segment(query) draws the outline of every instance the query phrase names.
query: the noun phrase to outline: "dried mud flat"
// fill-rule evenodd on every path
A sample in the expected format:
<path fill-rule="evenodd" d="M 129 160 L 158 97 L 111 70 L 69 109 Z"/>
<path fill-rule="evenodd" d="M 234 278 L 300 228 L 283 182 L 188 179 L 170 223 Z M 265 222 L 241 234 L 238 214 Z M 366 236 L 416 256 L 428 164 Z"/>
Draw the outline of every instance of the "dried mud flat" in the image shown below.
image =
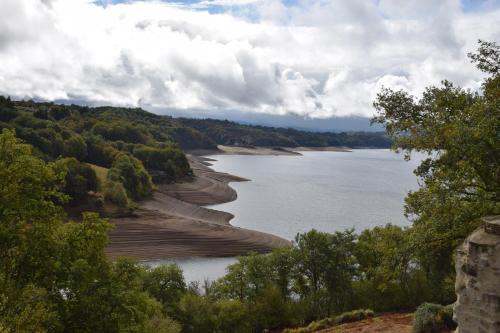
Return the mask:
<path fill-rule="evenodd" d="M 232 214 L 203 207 L 204 206 L 232 201 L 236 199 L 237 193 L 227 184 L 234 181 L 246 181 L 246 179 L 224 173 L 216 172 L 210 168 L 210 159 L 201 157 L 189 156 L 190 163 L 194 173 L 193 179 L 174 184 L 160 185 L 151 199 L 140 203 L 140 207 L 135 211 L 133 217 L 110 219 L 116 228 L 110 233 L 110 243 L 107 248 L 107 252 L 110 257 L 125 256 L 133 257 L 140 260 L 151 260 L 175 257 L 191 257 L 195 256 L 216 257 L 243 255 L 251 251 L 263 253 L 268 252 L 277 247 L 289 246 L 289 242 L 279 237 L 264 233 L 231 226 L 228 222 L 233 218 Z"/>

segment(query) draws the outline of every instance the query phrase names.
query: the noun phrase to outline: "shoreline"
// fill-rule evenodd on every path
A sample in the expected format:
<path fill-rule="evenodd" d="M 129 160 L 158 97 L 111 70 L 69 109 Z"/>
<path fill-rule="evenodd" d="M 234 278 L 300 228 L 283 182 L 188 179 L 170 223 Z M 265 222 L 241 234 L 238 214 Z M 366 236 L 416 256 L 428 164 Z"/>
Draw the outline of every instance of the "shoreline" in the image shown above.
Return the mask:
<path fill-rule="evenodd" d="M 322 147 L 268 147 L 246 146 L 232 146 L 218 145 L 216 149 L 199 149 L 187 151 L 186 153 L 199 157 L 215 155 L 251 155 L 274 156 L 298 156 L 302 155 L 301 152 L 325 151 L 334 152 L 352 152 L 352 149 L 345 147 L 336 147 L 332 146 Z"/>
<path fill-rule="evenodd" d="M 210 168 L 210 158 L 188 155 L 194 174 L 193 178 L 179 183 L 159 185 L 152 198 L 141 202 L 131 217 L 109 219 L 115 227 L 110 233 L 110 241 L 106 250 L 107 255 L 112 258 L 127 256 L 143 261 L 149 261 L 176 258 L 203 257 L 230 257 L 247 254 L 252 251 L 266 253 L 275 248 L 289 246 L 291 242 L 277 236 L 257 231 L 231 226 L 230 221 L 234 216 L 229 213 L 203 207 L 233 201 L 237 198 L 237 193 L 228 183 L 238 181 L 249 181 L 247 179 L 225 173 L 217 172 Z"/>
<path fill-rule="evenodd" d="M 110 232 L 110 239 L 106 252 L 109 257 L 129 256 L 141 261 L 167 260 L 174 258 L 209 257 L 233 257 L 251 252 L 266 253 L 276 248 L 290 246 L 290 241 L 271 234 L 234 226 L 229 223 L 235 217 L 230 213 L 205 207 L 237 200 L 237 193 L 228 183 L 235 182 L 250 181 L 244 178 L 211 169 L 211 155 L 297 156 L 301 156 L 301 152 L 318 151 L 351 152 L 352 150 L 342 147 L 305 147 L 285 148 L 281 147 L 223 146 L 219 145 L 217 150 L 198 150 L 185 152 L 194 174 L 192 178 L 176 183 L 159 185 L 152 198 L 139 203 L 139 206 L 130 217 L 111 218 L 110 222 L 116 227 Z"/>

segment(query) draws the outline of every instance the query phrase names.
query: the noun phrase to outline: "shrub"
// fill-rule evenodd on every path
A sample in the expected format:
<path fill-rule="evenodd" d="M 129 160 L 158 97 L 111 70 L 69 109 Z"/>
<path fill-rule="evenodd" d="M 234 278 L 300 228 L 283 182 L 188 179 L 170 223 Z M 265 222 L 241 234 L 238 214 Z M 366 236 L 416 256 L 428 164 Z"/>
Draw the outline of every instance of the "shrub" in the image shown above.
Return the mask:
<path fill-rule="evenodd" d="M 108 180 L 105 186 L 104 196 L 105 200 L 114 204 L 122 208 L 127 208 L 129 204 L 129 201 L 124 187 L 122 183 L 114 181 Z"/>
<path fill-rule="evenodd" d="M 67 157 L 73 157 L 79 160 L 80 161 L 84 161 L 87 155 L 87 146 L 83 138 L 79 135 L 74 135 L 69 138 L 69 139 L 65 141 L 63 151 L 64 156 Z"/>
<path fill-rule="evenodd" d="M 116 157 L 116 159 L 108 173 L 108 179 L 114 181 L 122 182 L 127 192 L 127 195 L 134 200 L 139 200 L 147 197 L 151 195 L 153 191 L 153 185 L 151 177 L 144 168 L 141 162 L 135 158 L 122 153 Z"/>
<path fill-rule="evenodd" d="M 456 326 L 452 319 L 453 311 L 451 306 L 443 306 L 438 304 L 428 303 L 424 303 L 418 307 L 414 315 L 413 326 L 413 333 L 436 333 L 441 332 L 448 329 L 454 329 Z"/>
<path fill-rule="evenodd" d="M 443 322 L 448 329 L 455 330 L 457 326 L 457 324 L 453 319 L 453 303 L 449 305 L 445 306 L 439 311 L 438 315 L 439 317 Z"/>
<path fill-rule="evenodd" d="M 67 107 L 63 106 L 53 106 L 50 110 L 49 112 L 50 116 L 56 120 L 60 120 L 64 118 L 69 116 L 71 113 L 69 109 Z"/>
<path fill-rule="evenodd" d="M 66 158 L 58 161 L 58 162 L 66 171 L 65 181 L 64 183 L 63 192 L 71 197 L 74 201 L 85 197 L 89 191 L 96 191 L 98 187 L 98 182 L 95 171 L 88 165 L 80 162 L 74 158 Z"/>
<path fill-rule="evenodd" d="M 17 117 L 18 115 L 17 111 L 13 109 L 0 106 L 0 121 L 7 122 Z"/>

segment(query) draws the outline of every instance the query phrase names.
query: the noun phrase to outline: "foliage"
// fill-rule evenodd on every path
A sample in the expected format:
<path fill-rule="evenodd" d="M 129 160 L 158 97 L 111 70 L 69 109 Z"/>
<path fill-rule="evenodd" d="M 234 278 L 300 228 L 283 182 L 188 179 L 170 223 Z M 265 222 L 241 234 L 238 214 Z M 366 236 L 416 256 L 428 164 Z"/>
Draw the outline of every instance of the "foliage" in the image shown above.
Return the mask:
<path fill-rule="evenodd" d="M 97 166 L 111 169 L 109 173 L 109 182 L 103 182 L 100 190 L 107 193 L 107 197 L 125 207 L 125 201 L 144 199 L 152 193 L 153 185 L 148 169 L 157 181 L 173 181 L 192 174 L 187 158 L 173 141 L 168 133 L 173 124 L 170 118 L 155 116 L 144 111 L 112 108 L 90 108 L 73 105 L 59 105 L 51 103 L 40 103 L 19 101 L 13 102 L 8 98 L 0 97 L 0 128 L 10 128 L 15 129 L 19 137 L 34 147 L 34 153 L 47 161 L 54 161 L 62 157 L 71 157 L 81 162 L 91 163 Z M 124 187 L 127 192 L 127 200 L 122 197 L 120 187 Z M 92 174 L 88 173 L 90 177 L 86 182 L 93 182 Z M 82 172 L 78 176 L 85 176 Z M 84 183 L 82 179 L 77 180 Z"/>
<path fill-rule="evenodd" d="M 18 115 L 15 109 L 14 110 L 14 105 L 11 100 L 10 97 L 6 98 L 2 96 L 0 96 L 0 121 L 4 122 L 8 122 L 13 119 Z"/>
<path fill-rule="evenodd" d="M 187 159 L 183 153 L 177 149 L 172 147 L 158 148 L 151 147 L 140 145 L 138 145 L 132 149 L 132 155 L 141 161 L 148 170 L 155 171 L 160 173 L 157 178 L 160 180 L 165 180 L 170 181 L 181 178 L 186 175 L 190 174 L 190 167 Z"/>
<path fill-rule="evenodd" d="M 119 260 L 113 263 L 108 261 L 104 252 L 110 224 L 100 218 L 94 213 L 84 213 L 82 223 L 66 222 L 61 207 L 56 203 L 64 203 L 68 197 L 58 191 L 65 177 L 64 163 L 47 163 L 33 156 L 30 146 L 19 142 L 12 131 L 4 129 L 0 137 L 0 242 L 0 327 L 7 332 L 155 332 L 160 329 L 166 332 L 179 332 L 179 327 L 163 313 L 161 304 L 146 292 L 143 285 L 144 270 L 131 260 Z M 75 162 L 68 159 L 69 164 Z"/>
<path fill-rule="evenodd" d="M 368 306 L 378 311 L 386 311 L 397 308 L 411 308 L 419 304 L 424 300 L 432 299 L 432 287 L 425 278 L 411 243 L 412 235 L 412 229 L 389 225 L 365 230 L 360 234 L 354 251 L 359 266 L 357 272 L 358 278 L 355 282 L 356 295 L 360 298 L 357 304 Z"/>
<path fill-rule="evenodd" d="M 391 145 L 391 141 L 384 133 L 352 132 L 347 133 L 319 132 L 309 132 L 288 128 L 278 128 L 262 126 L 256 126 L 239 124 L 234 122 L 211 119 L 195 119 L 179 118 L 178 121 L 183 125 L 196 130 L 202 133 L 215 143 L 223 145 L 250 146 L 262 146 L 273 147 L 277 146 L 288 147 L 306 146 L 311 147 L 340 146 L 344 146 L 353 148 L 360 147 L 381 147 L 386 148 Z"/>
<path fill-rule="evenodd" d="M 316 319 L 332 313 L 343 311 L 349 303 L 352 292 L 351 282 L 355 271 L 355 259 L 353 254 L 355 237 L 353 230 L 331 234 L 321 233 L 314 230 L 307 233 L 297 235 L 295 239 L 296 245 L 292 252 L 296 262 L 295 271 L 296 276 L 294 290 L 311 304 L 311 318 Z"/>
<path fill-rule="evenodd" d="M 122 183 L 114 181 L 108 180 L 105 186 L 104 196 L 105 200 L 114 204 L 121 208 L 129 208 L 129 200 L 125 189 Z"/>
<path fill-rule="evenodd" d="M 438 304 L 428 303 L 424 303 L 419 306 L 414 315 L 413 326 L 412 333 L 437 333 L 450 330 L 454 330 L 456 328 L 456 324 L 452 321 L 453 311 L 452 306 L 443 306 Z"/>
<path fill-rule="evenodd" d="M 483 83 L 483 91 L 482 95 L 455 86 L 446 80 L 440 87 L 428 87 L 419 100 L 403 91 L 384 89 L 380 92 L 374 105 L 379 114 L 373 121 L 385 124 L 387 132 L 394 140 L 396 148 L 404 149 L 408 157 L 414 150 L 428 154 L 415 171 L 422 185 L 419 190 L 409 193 L 406 199 L 406 215 L 415 220 L 411 239 L 420 262 L 438 290 L 443 291 L 439 302 L 450 302 L 453 297 L 451 283 L 454 273 L 452 255 L 455 248 L 477 225 L 479 216 L 500 214 L 500 173 L 499 164 L 500 136 L 500 76 L 498 70 L 500 66 L 499 47 L 494 43 L 480 42 L 479 53 L 471 55 L 472 60 L 478 64 L 478 68 L 490 75 Z"/>
<path fill-rule="evenodd" d="M 87 156 L 87 147 L 86 143 L 83 138 L 79 135 L 74 135 L 65 141 L 64 146 L 63 155 L 67 157 L 73 157 L 80 161 L 84 161 Z"/>
<path fill-rule="evenodd" d="M 66 170 L 66 174 L 62 191 L 73 199 L 73 203 L 85 197 L 89 191 L 97 191 L 98 187 L 98 180 L 95 172 L 91 167 L 84 163 L 79 162 L 76 158 L 67 158 L 56 161 L 56 164 L 60 165 L 60 167 Z"/>
<path fill-rule="evenodd" d="M 179 317 L 178 303 L 183 295 L 187 290 L 182 271 L 177 265 L 161 265 L 148 271 L 144 279 L 144 286 L 145 290 L 162 304 L 166 313 L 175 318 Z"/>
<path fill-rule="evenodd" d="M 151 195 L 153 190 L 153 185 L 151 177 L 144 168 L 141 162 L 135 158 L 125 154 L 120 154 L 113 163 L 112 168 L 109 169 L 107 177 L 111 182 L 121 182 L 126 190 L 127 192 L 127 196 L 135 200 L 143 199 Z"/>

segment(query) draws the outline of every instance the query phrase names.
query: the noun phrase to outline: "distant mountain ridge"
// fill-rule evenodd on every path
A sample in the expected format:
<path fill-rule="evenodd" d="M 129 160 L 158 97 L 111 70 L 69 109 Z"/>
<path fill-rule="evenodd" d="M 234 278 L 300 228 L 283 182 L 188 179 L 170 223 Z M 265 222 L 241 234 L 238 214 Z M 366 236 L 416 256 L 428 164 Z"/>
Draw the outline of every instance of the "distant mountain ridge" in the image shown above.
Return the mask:
<path fill-rule="evenodd" d="M 160 115 L 138 108 L 126 108 L 102 106 L 98 107 L 93 107 L 29 101 L 13 101 L 14 105 L 21 111 L 32 110 L 32 112 L 45 112 L 49 115 L 47 120 L 59 125 L 70 126 L 71 130 L 83 135 L 90 133 L 100 135 L 108 135 L 107 139 L 113 141 L 125 140 L 118 134 L 114 136 L 108 132 L 99 134 L 97 123 L 104 122 L 117 127 L 112 131 L 118 131 L 122 127 L 126 127 L 127 131 L 137 130 L 139 134 L 158 141 L 175 143 L 184 149 L 214 149 L 219 145 L 229 145 L 275 147 L 320 147 L 333 146 L 355 148 L 369 147 L 376 148 L 386 148 L 391 146 L 391 140 L 382 132 L 342 132 L 338 133 L 330 132 L 305 131 L 292 128 L 244 124 L 227 120 L 192 118 L 177 118 L 167 115 Z M 13 119 L 18 116 L 13 114 L 12 124 L 21 127 L 28 122 L 20 122 Z M 60 117 L 51 117 L 52 113 L 65 115 Z M 127 137 L 126 142 L 135 143 Z"/>

